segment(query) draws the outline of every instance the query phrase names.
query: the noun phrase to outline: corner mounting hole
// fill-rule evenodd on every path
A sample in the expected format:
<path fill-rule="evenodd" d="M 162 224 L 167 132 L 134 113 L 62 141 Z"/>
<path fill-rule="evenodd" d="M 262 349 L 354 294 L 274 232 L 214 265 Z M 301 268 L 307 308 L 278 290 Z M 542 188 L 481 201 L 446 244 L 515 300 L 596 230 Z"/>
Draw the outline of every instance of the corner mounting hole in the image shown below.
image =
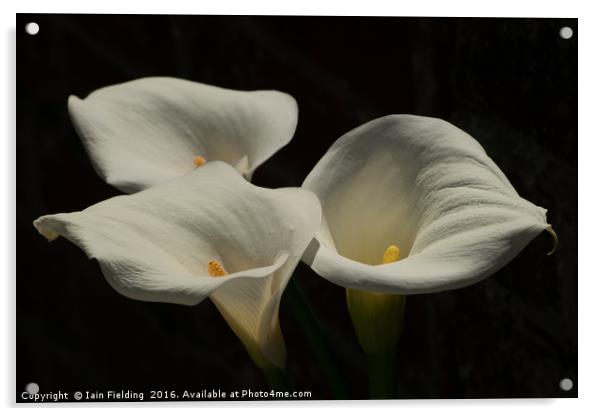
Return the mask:
<path fill-rule="evenodd" d="M 35 35 L 39 32 L 39 28 L 40 29 L 38 24 L 34 22 L 30 22 L 25 25 L 25 31 L 30 35 Z"/>
<path fill-rule="evenodd" d="M 559 386 L 563 391 L 568 391 L 572 390 L 573 386 L 573 381 L 569 378 L 565 378 L 560 381 Z"/>
<path fill-rule="evenodd" d="M 39 391 L 39 386 L 38 384 L 34 382 L 29 382 L 25 387 L 25 392 L 26 392 L 31 395 L 34 395 L 38 393 Z"/>
<path fill-rule="evenodd" d="M 573 37 L 573 31 L 571 27 L 567 26 L 564 26 L 566 27 L 562 27 L 559 31 L 559 34 L 562 39 L 566 39 L 567 40 Z"/>

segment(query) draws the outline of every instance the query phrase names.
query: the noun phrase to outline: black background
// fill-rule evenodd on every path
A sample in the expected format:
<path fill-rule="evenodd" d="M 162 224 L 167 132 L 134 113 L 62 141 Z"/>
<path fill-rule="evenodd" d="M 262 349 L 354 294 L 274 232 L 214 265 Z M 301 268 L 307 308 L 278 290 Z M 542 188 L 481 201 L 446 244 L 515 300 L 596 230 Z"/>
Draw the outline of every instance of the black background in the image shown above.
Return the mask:
<path fill-rule="evenodd" d="M 119 389 L 267 389 L 262 373 L 251 363 L 243 347 L 209 300 L 195 307 L 133 301 L 117 294 L 107 285 L 96 262 L 89 261 L 80 249 L 62 238 L 49 245 L 34 229 L 31 222 L 40 215 L 79 210 L 121 192 L 105 184 L 94 172 L 68 118 L 66 103 L 70 93 L 83 97 L 100 87 L 146 76 L 174 76 L 234 89 L 277 89 L 293 95 L 299 103 L 299 124 L 293 141 L 257 170 L 253 182 L 266 187 L 298 186 L 331 143 L 347 131 L 380 115 L 406 113 L 442 117 L 470 133 L 480 142 L 523 197 L 549 210 L 548 219 L 561 238 L 558 252 L 546 257 L 552 239 L 542 234 L 511 263 L 482 283 L 455 291 L 409 297 L 398 363 L 399 398 L 577 397 L 577 19 L 520 19 L 309 17 L 35 15 L 17 15 L 17 400 L 26 383 L 37 382 L 43 392 Z M 349 398 L 367 398 L 366 369 L 346 311 L 344 290 L 314 275 L 308 267 L 301 263 L 294 276 L 303 288 L 347 384 Z M 280 319 L 288 348 L 288 367 L 298 389 L 312 391 L 314 400 L 333 398 L 333 393 L 292 310 L 286 290 Z M 26 35 L 23 27 L 31 20 L 41 25 L 39 35 Z M 576 385 L 570 393 L 559 389 L 559 380 L 569 376 Z M 560 27 L 572 26 L 574 37 L 567 41 L 559 36 Z"/>

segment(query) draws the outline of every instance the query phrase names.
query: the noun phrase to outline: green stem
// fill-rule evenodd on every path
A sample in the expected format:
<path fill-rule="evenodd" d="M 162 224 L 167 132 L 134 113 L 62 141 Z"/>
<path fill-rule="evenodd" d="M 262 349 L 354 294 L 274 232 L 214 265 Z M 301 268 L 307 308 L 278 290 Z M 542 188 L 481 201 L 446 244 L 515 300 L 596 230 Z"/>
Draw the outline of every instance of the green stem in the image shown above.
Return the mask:
<path fill-rule="evenodd" d="M 405 310 L 406 297 L 402 295 L 389 294 L 348 289 L 346 290 L 348 310 L 359 342 L 366 355 L 369 379 L 370 398 L 380 399 L 395 398 L 397 389 L 396 382 L 395 366 L 397 346 L 402 333 Z"/>
<path fill-rule="evenodd" d="M 270 387 L 276 391 L 284 392 L 288 391 L 289 392 L 293 391 L 293 389 L 290 378 L 288 376 L 285 371 L 277 367 L 271 367 L 262 369 Z"/>
<path fill-rule="evenodd" d="M 307 337 L 314 354 L 320 367 L 323 371 L 335 399 L 344 399 L 348 398 L 348 390 L 345 382 L 336 364 L 336 356 L 324 340 L 324 336 L 321 328 L 313 313 L 297 280 L 293 277 L 291 279 L 286 292 L 287 299 L 284 303 Z"/>
<path fill-rule="evenodd" d="M 392 350 L 377 354 L 367 354 L 367 359 L 369 379 L 369 393 L 371 399 L 391 399 L 396 397 L 396 384 L 397 386 L 395 359 L 395 352 Z"/>

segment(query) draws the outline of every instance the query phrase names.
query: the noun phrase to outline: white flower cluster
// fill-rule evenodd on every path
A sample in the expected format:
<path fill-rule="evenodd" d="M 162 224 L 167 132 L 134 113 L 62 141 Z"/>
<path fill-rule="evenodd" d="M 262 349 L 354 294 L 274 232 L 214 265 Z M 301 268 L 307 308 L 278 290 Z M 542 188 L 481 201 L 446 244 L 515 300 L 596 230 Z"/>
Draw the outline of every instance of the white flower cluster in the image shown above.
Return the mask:
<path fill-rule="evenodd" d="M 50 241 L 61 235 L 81 247 L 89 257 L 97 260 L 109 284 L 122 294 L 133 299 L 194 305 L 209 296 L 260 367 L 285 367 L 285 350 L 278 317 L 281 296 L 301 257 L 320 276 L 350 289 L 396 294 L 426 293 L 467 286 L 495 273 L 542 231 L 549 228 L 545 210 L 523 199 L 475 139 L 443 120 L 409 115 L 390 115 L 369 122 L 340 137 L 317 163 L 300 188 L 266 189 L 249 184 L 255 169 L 291 140 L 296 129 L 298 109 L 293 97 L 277 91 L 234 91 L 175 78 L 146 78 L 100 89 L 83 99 L 70 96 L 68 106 L 72 120 L 97 173 L 110 184 L 131 195 L 114 197 L 78 212 L 42 216 L 33 225 Z M 389 248 L 394 247 L 395 258 L 382 261 Z"/>

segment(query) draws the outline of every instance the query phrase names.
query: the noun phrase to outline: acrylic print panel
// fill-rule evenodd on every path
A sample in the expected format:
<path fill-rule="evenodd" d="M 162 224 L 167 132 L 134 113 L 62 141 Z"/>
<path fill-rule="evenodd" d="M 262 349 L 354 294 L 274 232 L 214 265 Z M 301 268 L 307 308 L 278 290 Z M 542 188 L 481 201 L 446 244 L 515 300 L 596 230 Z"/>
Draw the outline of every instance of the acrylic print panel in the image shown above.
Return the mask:
<path fill-rule="evenodd" d="M 17 402 L 48 401 L 241 400 L 504 398 L 577 397 L 577 20 L 476 18 L 51 15 L 17 15 Z M 429 198 L 447 191 L 462 209 L 480 203 L 466 184 L 481 184 L 491 204 L 507 204 L 501 221 L 486 209 L 462 216 L 451 228 L 454 239 L 426 243 L 435 254 L 416 265 L 426 234 L 418 229 L 427 212 L 449 215 Z M 330 252 L 338 273 L 307 259 L 296 263 L 317 229 L 320 206 L 310 190 L 319 194 L 323 213 L 336 228 L 337 251 Z M 371 121 L 364 131 L 370 146 L 346 147 L 312 179 L 312 189 L 280 191 L 271 189 L 301 186 L 333 143 L 344 134 Z M 40 216 L 79 211 L 120 194 L 88 219 L 61 228 L 60 222 L 37 223 L 42 232 L 66 234 L 49 244 L 31 223 Z M 135 81 L 83 101 L 68 111 L 68 96 L 86 97 L 100 88 Z M 459 174 L 459 186 L 424 189 L 425 171 L 435 185 Z M 388 244 L 401 246 L 391 265 L 381 265 Z M 444 119 L 461 130 L 431 119 L 395 117 L 372 121 L 395 113 Z M 546 256 L 555 243 L 546 225 L 551 223 L 560 241 L 555 252 Z M 149 77 L 171 77 L 211 86 L 168 80 L 134 81 Z M 365 293 L 380 290 L 394 293 L 366 301 Z M 348 308 L 345 282 L 356 283 Z M 407 227 L 423 240 L 399 237 Z M 125 215 L 122 204 L 136 207 L 136 215 Z M 200 264 L 196 281 L 190 269 L 194 262 Z M 369 336 L 353 326 L 350 309 L 357 327 L 368 326 Z M 264 89 L 281 93 L 240 93 Z M 351 270 L 363 270 L 354 282 Z"/>

